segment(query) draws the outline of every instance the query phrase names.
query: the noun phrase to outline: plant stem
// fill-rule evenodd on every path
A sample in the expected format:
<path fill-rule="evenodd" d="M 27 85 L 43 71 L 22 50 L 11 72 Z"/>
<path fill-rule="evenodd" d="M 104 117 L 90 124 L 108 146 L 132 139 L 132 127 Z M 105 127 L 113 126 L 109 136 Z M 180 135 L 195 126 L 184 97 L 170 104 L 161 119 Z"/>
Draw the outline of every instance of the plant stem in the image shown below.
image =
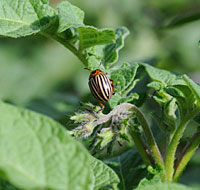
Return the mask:
<path fill-rule="evenodd" d="M 184 131 L 188 123 L 188 121 L 182 121 L 175 132 L 173 137 L 168 147 L 166 154 L 165 166 L 166 170 L 166 177 L 167 182 L 171 182 L 173 177 L 174 169 L 174 163 L 176 150 L 180 139 L 181 138 Z"/>
<path fill-rule="evenodd" d="M 194 153 L 198 147 L 200 143 L 200 132 L 196 132 L 198 133 L 195 133 L 188 144 L 185 148 L 181 155 L 176 164 L 173 180 L 175 182 L 177 182 L 179 179 L 184 169 L 190 160 Z"/>
<path fill-rule="evenodd" d="M 153 159 L 149 153 L 148 149 L 143 140 L 141 137 L 141 135 L 133 129 L 131 128 L 134 126 L 130 126 L 129 128 L 129 132 L 131 136 L 132 137 L 135 144 L 145 164 L 150 165 L 154 165 L 154 163 Z"/>
<path fill-rule="evenodd" d="M 87 67 L 88 67 L 88 62 L 87 60 L 80 51 L 77 50 L 79 49 L 77 49 L 71 44 L 67 41 L 63 39 L 57 35 L 53 34 L 55 35 L 48 35 L 48 33 L 40 33 L 43 35 L 49 38 L 51 38 L 57 41 L 63 45 L 68 49 L 75 55 L 76 55 L 81 62 Z"/>
<path fill-rule="evenodd" d="M 154 159 L 155 159 L 155 163 L 159 165 L 164 169 L 165 167 L 163 159 L 156 142 L 155 141 L 155 140 L 152 133 L 150 128 L 143 114 L 136 106 L 132 105 L 132 109 L 135 113 L 139 121 L 140 122 L 146 137 L 148 143 L 151 151 L 152 151 Z"/>
<path fill-rule="evenodd" d="M 113 184 L 112 186 L 113 190 L 118 190 L 117 184 Z"/>

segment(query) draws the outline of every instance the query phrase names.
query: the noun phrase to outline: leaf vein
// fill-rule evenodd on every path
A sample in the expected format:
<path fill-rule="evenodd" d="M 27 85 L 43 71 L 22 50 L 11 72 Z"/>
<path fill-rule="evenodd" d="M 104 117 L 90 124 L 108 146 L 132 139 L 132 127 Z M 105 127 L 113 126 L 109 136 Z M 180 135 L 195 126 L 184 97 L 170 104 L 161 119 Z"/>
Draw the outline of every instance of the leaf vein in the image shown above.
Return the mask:
<path fill-rule="evenodd" d="M 36 180 L 32 177 L 21 168 L 20 168 L 15 165 L 14 165 L 11 163 L 7 161 L 2 159 L 1 157 L 0 160 L 5 163 L 5 165 L 7 165 L 15 169 L 16 170 L 17 170 L 22 174 L 34 184 L 35 184 L 38 186 L 42 184 L 38 184 Z"/>
<path fill-rule="evenodd" d="M 0 21 L 4 21 L 14 23 L 16 23 L 24 25 L 29 26 L 28 24 L 19 20 L 13 20 L 5 18 L 0 18 Z"/>

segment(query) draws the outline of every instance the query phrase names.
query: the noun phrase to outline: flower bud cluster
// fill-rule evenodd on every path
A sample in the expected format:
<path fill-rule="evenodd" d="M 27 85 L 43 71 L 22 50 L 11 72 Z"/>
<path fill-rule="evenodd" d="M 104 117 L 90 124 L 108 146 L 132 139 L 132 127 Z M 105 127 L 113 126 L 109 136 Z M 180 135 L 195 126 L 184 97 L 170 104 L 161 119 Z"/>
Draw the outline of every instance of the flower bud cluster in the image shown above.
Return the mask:
<path fill-rule="evenodd" d="M 130 141 L 127 128 L 129 125 L 129 121 L 131 117 L 132 113 L 130 111 L 126 110 L 120 110 L 118 105 L 118 107 L 117 107 L 107 115 L 103 114 L 100 108 L 89 103 L 85 104 L 83 104 L 84 109 L 71 117 L 71 120 L 74 120 L 76 124 L 78 122 L 79 126 L 70 132 L 77 138 L 87 138 L 92 135 L 93 139 L 93 147 L 97 147 L 100 149 L 110 146 L 116 141 L 121 145 L 122 145 L 124 141 Z"/>

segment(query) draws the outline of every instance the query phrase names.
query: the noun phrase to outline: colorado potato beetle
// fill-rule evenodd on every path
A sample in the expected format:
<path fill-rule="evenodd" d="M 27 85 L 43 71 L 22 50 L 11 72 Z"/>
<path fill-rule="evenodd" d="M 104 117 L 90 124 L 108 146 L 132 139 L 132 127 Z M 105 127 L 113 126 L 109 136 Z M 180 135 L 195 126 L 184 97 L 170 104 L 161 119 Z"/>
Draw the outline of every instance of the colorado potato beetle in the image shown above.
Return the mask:
<path fill-rule="evenodd" d="M 89 77 L 89 84 L 90 90 L 94 97 L 96 98 L 100 105 L 103 110 L 104 106 L 101 102 L 108 102 L 111 98 L 114 92 L 114 84 L 113 80 L 108 78 L 108 77 L 104 72 L 99 69 L 95 69 L 97 70 L 92 71 Z"/>

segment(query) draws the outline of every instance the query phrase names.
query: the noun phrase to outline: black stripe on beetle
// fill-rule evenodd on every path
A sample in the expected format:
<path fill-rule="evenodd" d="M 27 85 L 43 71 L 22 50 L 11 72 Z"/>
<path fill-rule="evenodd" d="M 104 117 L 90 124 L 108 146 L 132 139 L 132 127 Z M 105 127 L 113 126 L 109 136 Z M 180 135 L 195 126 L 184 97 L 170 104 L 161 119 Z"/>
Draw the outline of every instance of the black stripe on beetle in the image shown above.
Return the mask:
<path fill-rule="evenodd" d="M 100 102 L 105 102 L 109 101 L 113 94 L 114 90 L 113 81 L 111 85 L 110 80 L 112 80 L 108 78 L 106 74 L 102 71 L 98 69 L 96 70 L 91 72 L 89 79 L 89 84 L 90 90 L 94 97 Z M 103 105 L 101 104 L 100 104 L 101 106 Z"/>
<path fill-rule="evenodd" d="M 106 96 L 107 101 L 110 99 L 109 96 L 112 89 L 112 87 L 109 81 L 109 84 L 107 81 L 107 77 L 106 77 L 102 75 L 101 77 L 101 75 L 99 76 L 101 81 L 102 87 L 105 93 L 104 95 Z"/>
<path fill-rule="evenodd" d="M 102 95 L 102 94 L 97 82 L 96 82 L 95 78 L 91 78 L 89 82 L 90 89 L 95 98 L 100 101 L 104 101 L 102 102 L 106 101 Z"/>

